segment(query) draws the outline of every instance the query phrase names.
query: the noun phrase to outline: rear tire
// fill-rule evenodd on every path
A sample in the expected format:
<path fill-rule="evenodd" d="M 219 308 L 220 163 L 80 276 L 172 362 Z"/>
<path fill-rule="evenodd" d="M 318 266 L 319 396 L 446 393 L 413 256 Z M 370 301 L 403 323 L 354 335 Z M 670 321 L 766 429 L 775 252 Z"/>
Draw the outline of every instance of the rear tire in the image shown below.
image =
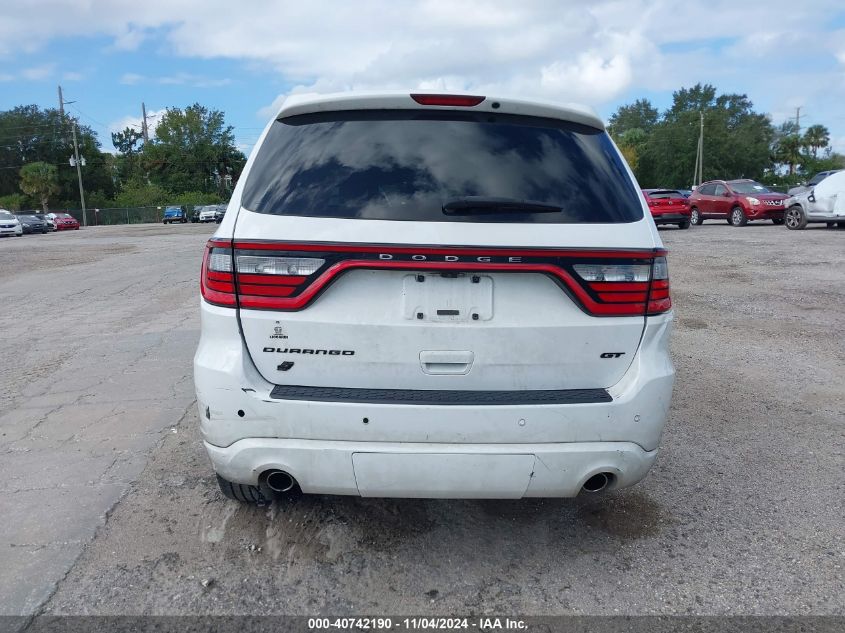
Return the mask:
<path fill-rule="evenodd" d="M 737 227 L 745 226 L 747 224 L 748 220 L 744 212 L 741 207 L 737 206 L 732 208 L 730 216 L 728 221 L 732 226 Z"/>
<path fill-rule="evenodd" d="M 688 229 L 689 229 L 691 225 L 691 221 L 684 221 L 678 224 L 678 228 L 683 230 Z"/>
<path fill-rule="evenodd" d="M 258 486 L 246 485 L 231 482 L 223 478 L 219 475 L 216 475 L 219 487 L 223 495 L 228 498 L 234 500 L 244 503 L 258 505 L 268 505 L 273 499 L 266 497 Z"/>
<path fill-rule="evenodd" d="M 699 211 L 696 207 L 692 207 L 691 211 L 690 222 L 693 225 L 698 225 L 702 224 L 703 220 Z"/>
<path fill-rule="evenodd" d="M 787 229 L 794 230 L 801 230 L 805 229 L 808 223 L 806 216 L 801 206 L 799 205 L 795 205 L 786 210 L 785 221 Z"/>

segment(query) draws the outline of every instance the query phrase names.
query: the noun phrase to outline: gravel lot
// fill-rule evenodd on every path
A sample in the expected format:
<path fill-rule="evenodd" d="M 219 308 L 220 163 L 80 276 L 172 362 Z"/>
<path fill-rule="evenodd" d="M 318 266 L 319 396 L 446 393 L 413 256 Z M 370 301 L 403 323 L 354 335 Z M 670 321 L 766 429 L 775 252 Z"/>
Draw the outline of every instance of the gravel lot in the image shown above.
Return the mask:
<path fill-rule="evenodd" d="M 31 528 L 4 534 L 0 547 L 0 595 L 24 582 L 31 592 L 5 605 L 7 613 L 42 607 L 48 614 L 464 614 L 468 613 L 571 614 L 845 614 L 845 338 L 845 230 L 817 227 L 798 233 L 765 223 L 737 229 L 714 221 L 687 231 L 665 229 L 677 318 L 673 349 L 678 374 L 673 406 L 656 468 L 639 486 L 604 495 L 560 500 L 494 501 L 389 500 L 310 496 L 257 509 L 222 499 L 199 440 L 190 379 L 191 356 L 197 339 L 197 277 L 200 250 L 211 228 L 195 226 L 106 228 L 0 241 L 2 330 L 16 344 L 0 351 L 2 487 L 0 515 L 16 517 Z M 54 560 L 46 580 L 18 559 L 47 551 Z M 62 471 L 49 458 L 79 449 Z M 88 505 L 54 500 L 87 498 L 99 490 Z"/>

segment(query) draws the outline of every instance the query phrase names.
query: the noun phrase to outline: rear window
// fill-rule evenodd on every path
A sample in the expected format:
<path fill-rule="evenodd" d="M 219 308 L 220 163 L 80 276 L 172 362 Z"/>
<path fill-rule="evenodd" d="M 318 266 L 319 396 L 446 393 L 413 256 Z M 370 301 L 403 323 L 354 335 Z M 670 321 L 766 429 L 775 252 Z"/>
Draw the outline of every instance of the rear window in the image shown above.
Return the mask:
<path fill-rule="evenodd" d="M 553 119 L 496 114 L 409 110 L 337 112 L 301 115 L 274 122 L 259 151 L 245 186 L 242 203 L 249 210 L 262 213 L 293 216 L 422 221 L 563 223 L 615 223 L 636 221 L 644 217 L 637 192 L 606 133 L 587 126 Z M 506 207 L 468 208 L 459 213 L 444 213 L 444 205 L 467 199 L 516 201 Z M 535 203 L 532 213 L 519 209 L 520 203 Z M 554 211 L 534 212 L 539 205 L 560 207 Z"/>
<path fill-rule="evenodd" d="M 686 197 L 680 192 L 675 190 L 659 190 L 657 191 L 651 191 L 647 192 L 648 196 L 653 199 L 665 199 L 669 198 L 674 199 L 680 198 L 682 199 Z"/>

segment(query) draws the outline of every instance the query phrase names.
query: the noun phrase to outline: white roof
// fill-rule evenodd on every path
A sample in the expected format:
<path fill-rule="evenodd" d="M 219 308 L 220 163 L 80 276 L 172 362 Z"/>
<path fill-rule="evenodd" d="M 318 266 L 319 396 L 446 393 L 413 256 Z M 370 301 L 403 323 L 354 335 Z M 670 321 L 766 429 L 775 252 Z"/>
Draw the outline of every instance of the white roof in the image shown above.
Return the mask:
<path fill-rule="evenodd" d="M 350 110 L 411 109 L 426 109 L 488 112 L 502 114 L 513 114 L 552 118 L 579 123 L 604 130 L 604 123 L 592 109 L 583 105 L 564 103 L 557 103 L 502 97 L 485 96 L 485 100 L 478 105 L 469 107 L 453 106 L 428 106 L 419 104 L 411 98 L 410 94 L 434 94 L 469 95 L 473 93 L 415 90 L 406 92 L 348 92 L 329 94 L 315 94 L 291 95 L 284 102 L 276 118 L 279 119 L 302 114 L 321 112 Z"/>
<path fill-rule="evenodd" d="M 822 198 L 831 197 L 836 194 L 845 193 L 845 171 L 839 171 L 830 175 L 825 178 L 813 188 L 814 194 L 817 198 Z"/>

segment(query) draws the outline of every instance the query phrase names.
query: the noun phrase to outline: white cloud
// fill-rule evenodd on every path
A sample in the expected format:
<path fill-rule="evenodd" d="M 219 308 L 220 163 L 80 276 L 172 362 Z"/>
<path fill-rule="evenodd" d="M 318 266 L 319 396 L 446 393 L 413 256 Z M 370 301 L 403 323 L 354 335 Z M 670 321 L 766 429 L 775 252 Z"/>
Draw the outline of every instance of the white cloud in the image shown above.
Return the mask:
<path fill-rule="evenodd" d="M 2 3 L 0 10 L 0 57 L 23 50 L 35 50 L 54 38 L 105 35 L 111 39 L 113 50 L 135 50 L 155 37 L 157 55 L 236 60 L 270 81 L 281 79 L 294 86 L 259 111 L 262 118 L 277 109 L 286 93 L 336 90 L 423 87 L 508 93 L 564 101 L 582 101 L 599 108 L 622 98 L 635 98 L 648 91 L 665 92 L 702 81 L 715 84 L 722 91 L 747 92 L 757 106 L 778 113 L 788 111 L 787 100 L 799 90 L 819 119 L 840 117 L 845 88 L 841 70 L 845 64 L 845 32 L 828 29 L 823 18 L 841 12 L 841 0 L 815 0 L 811 4 L 785 0 L 590 0 L 522 0 L 502 3 L 465 0 L 266 2 L 235 10 L 228 0 L 145 0 L 141 12 L 136 1 L 124 0 L 53 0 L 49 12 L 35 2 Z M 175 73 L 151 78 L 127 72 L 120 82 L 129 85 L 144 82 L 210 87 L 227 85 L 227 79 Z M 37 23 L 39 36 L 20 42 L 20 33 L 29 31 Z"/>
<path fill-rule="evenodd" d="M 126 85 L 134 85 L 145 79 L 143 76 L 135 73 L 124 73 L 120 79 L 120 83 Z"/>
<path fill-rule="evenodd" d="M 40 81 L 46 79 L 52 75 L 54 71 L 54 64 L 45 64 L 39 66 L 31 67 L 21 70 L 20 75 L 23 79 L 34 81 Z"/>

